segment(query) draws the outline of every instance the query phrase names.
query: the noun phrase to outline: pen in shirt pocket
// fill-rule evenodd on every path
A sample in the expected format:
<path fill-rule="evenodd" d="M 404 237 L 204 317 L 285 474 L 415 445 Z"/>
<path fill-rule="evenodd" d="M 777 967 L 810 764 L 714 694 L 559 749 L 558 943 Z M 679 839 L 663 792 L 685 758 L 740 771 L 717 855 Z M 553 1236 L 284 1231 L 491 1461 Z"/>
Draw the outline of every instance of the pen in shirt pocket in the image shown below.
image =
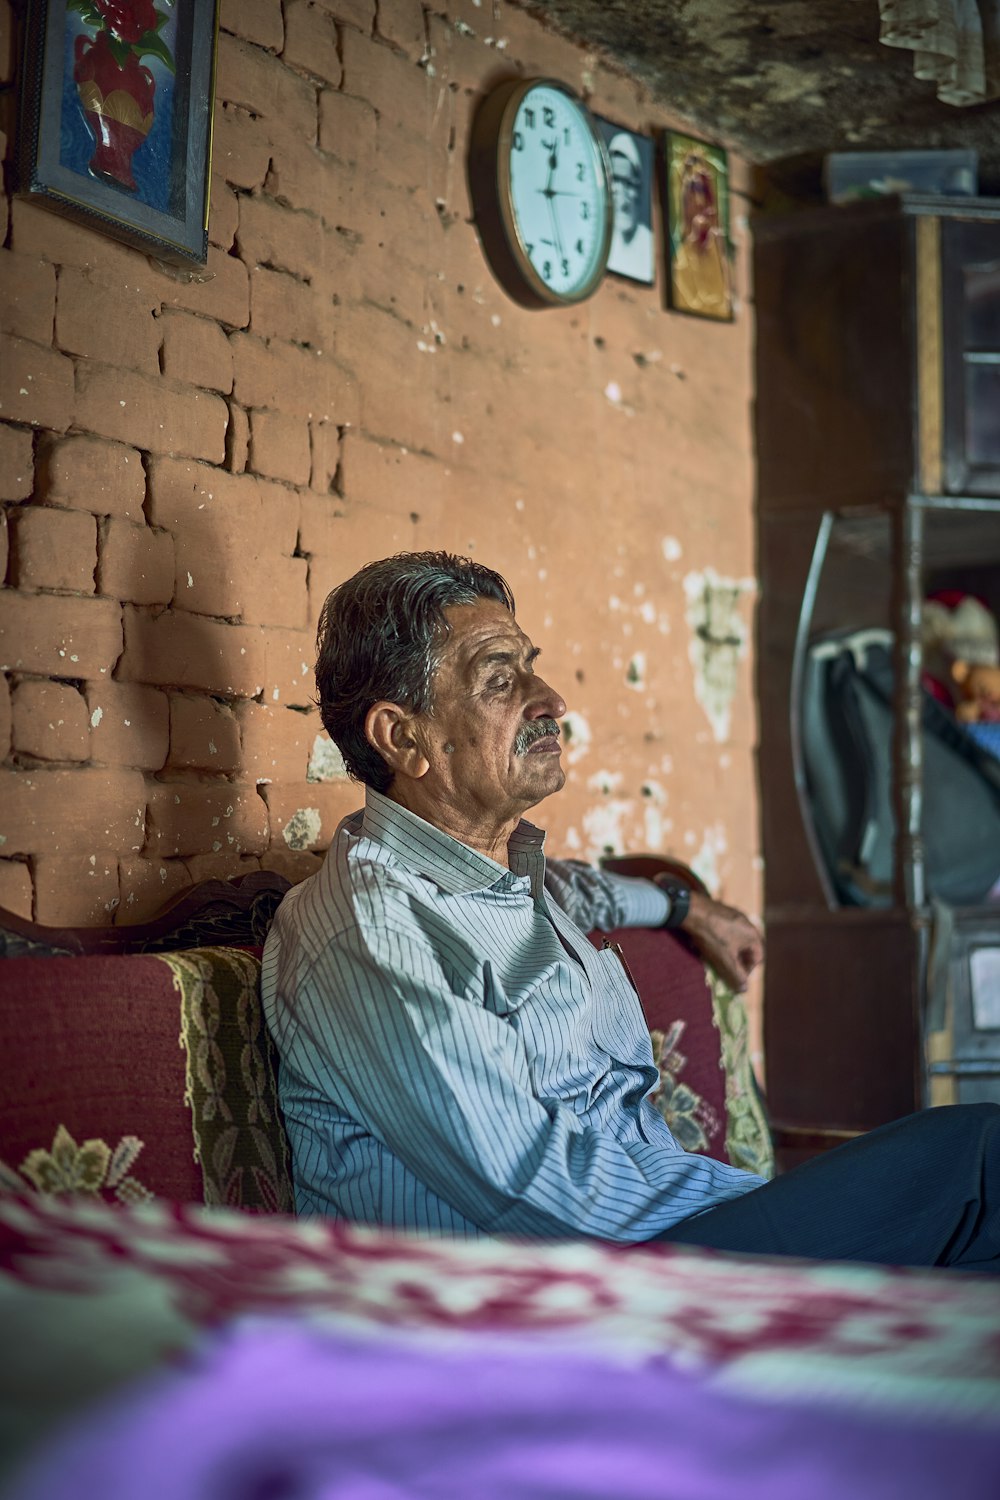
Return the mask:
<path fill-rule="evenodd" d="M 639 991 L 620 944 L 612 942 L 609 938 L 605 937 L 601 945 L 601 951 L 611 951 L 616 955 L 634 992 L 639 996 Z"/>

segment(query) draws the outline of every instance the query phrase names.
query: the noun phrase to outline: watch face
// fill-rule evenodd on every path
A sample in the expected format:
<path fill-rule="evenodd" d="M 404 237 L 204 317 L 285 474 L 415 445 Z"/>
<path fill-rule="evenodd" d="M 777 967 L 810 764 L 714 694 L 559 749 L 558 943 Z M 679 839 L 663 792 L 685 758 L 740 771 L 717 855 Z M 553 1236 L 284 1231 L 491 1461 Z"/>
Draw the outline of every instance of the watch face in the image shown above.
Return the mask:
<path fill-rule="evenodd" d="M 610 241 L 611 219 L 607 169 L 600 142 L 585 109 L 571 94 L 544 82 L 531 87 L 521 96 L 509 128 L 509 231 L 514 237 L 516 249 L 553 300 L 573 301 L 591 293 L 604 272 Z"/>

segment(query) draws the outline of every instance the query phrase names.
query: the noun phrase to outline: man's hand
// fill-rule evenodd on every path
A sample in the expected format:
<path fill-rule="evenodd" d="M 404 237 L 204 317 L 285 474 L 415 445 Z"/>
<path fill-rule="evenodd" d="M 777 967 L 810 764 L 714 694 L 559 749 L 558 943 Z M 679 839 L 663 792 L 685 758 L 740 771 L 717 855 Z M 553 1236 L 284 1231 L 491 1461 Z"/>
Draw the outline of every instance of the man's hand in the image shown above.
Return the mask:
<path fill-rule="evenodd" d="M 730 987 L 738 992 L 745 991 L 751 973 L 763 961 L 764 951 L 761 935 L 751 921 L 740 911 L 716 901 L 701 892 L 691 891 L 689 910 L 681 928 L 692 940 L 702 957 Z"/>

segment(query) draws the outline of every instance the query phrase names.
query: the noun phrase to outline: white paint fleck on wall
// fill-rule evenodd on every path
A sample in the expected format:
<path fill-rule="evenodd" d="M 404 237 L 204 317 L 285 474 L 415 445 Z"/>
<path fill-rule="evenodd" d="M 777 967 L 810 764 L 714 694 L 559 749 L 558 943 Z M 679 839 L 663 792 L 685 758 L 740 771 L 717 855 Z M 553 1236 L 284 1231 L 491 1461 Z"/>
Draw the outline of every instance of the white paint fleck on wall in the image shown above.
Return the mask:
<path fill-rule="evenodd" d="M 626 846 L 624 831 L 625 820 L 633 814 L 634 804 L 628 800 L 608 798 L 586 811 L 583 818 L 584 831 L 586 842 L 584 852 L 585 858 L 593 863 L 603 854 L 610 852 L 623 852 Z"/>
<path fill-rule="evenodd" d="M 746 653 L 748 630 L 740 612 L 744 595 L 751 594 L 755 588 L 754 580 L 724 578 L 709 568 L 684 576 L 684 587 L 687 600 L 686 618 L 691 632 L 689 651 L 695 674 L 695 695 L 708 717 L 716 741 L 724 742 L 729 736 L 732 701 L 737 690 L 739 660 Z"/>
<path fill-rule="evenodd" d="M 589 790 L 608 796 L 620 787 L 623 779 L 622 773 L 599 770 L 590 776 L 587 781 L 587 786 Z"/>
<path fill-rule="evenodd" d="M 93 711 L 90 718 L 90 723 L 93 728 L 97 728 L 103 717 L 103 708 L 97 706 Z"/>
<path fill-rule="evenodd" d="M 592 738 L 590 727 L 583 715 L 577 712 L 568 712 L 561 721 L 565 758 L 568 764 L 573 765 L 588 753 Z"/>
<path fill-rule="evenodd" d="M 309 760 L 306 778 L 307 782 L 326 782 L 346 779 L 347 773 L 345 765 L 338 747 L 324 734 L 318 734 L 314 741 Z"/>
<path fill-rule="evenodd" d="M 642 802 L 645 848 L 653 853 L 665 847 L 666 839 L 673 826 L 673 821 L 665 815 L 668 794 L 660 783 L 648 778 L 642 787 Z"/>
<path fill-rule="evenodd" d="M 317 808 L 300 808 L 293 815 L 283 830 L 283 837 L 289 848 L 303 851 L 319 841 L 322 825 L 321 814 Z"/>
<path fill-rule="evenodd" d="M 679 560 L 682 555 L 682 547 L 678 539 L 672 536 L 667 536 L 662 539 L 661 546 L 664 559 L 668 562 L 674 562 Z"/>
<path fill-rule="evenodd" d="M 642 691 L 645 687 L 646 670 L 647 666 L 645 652 L 635 652 L 632 656 L 626 669 L 625 680 L 627 686 L 636 691 Z"/>
<path fill-rule="evenodd" d="M 695 873 L 700 877 L 711 892 L 717 892 L 720 888 L 719 860 L 727 852 L 728 844 L 725 829 L 723 823 L 717 822 L 705 829 L 700 848 L 689 862 Z"/>

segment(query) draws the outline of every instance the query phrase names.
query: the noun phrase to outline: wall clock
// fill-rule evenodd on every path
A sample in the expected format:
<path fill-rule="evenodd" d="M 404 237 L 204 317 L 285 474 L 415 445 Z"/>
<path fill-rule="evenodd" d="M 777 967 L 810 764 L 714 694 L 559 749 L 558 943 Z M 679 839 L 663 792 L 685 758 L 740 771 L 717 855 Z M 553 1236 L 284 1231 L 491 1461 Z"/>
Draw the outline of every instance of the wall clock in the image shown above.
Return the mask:
<path fill-rule="evenodd" d="M 553 80 L 537 79 L 504 84 L 485 99 L 473 122 L 469 159 L 469 179 L 477 226 L 491 267 L 507 293 L 528 307 L 570 305 L 586 298 L 598 287 L 606 267 L 613 225 L 611 177 L 606 149 L 586 107 L 567 87 Z"/>

